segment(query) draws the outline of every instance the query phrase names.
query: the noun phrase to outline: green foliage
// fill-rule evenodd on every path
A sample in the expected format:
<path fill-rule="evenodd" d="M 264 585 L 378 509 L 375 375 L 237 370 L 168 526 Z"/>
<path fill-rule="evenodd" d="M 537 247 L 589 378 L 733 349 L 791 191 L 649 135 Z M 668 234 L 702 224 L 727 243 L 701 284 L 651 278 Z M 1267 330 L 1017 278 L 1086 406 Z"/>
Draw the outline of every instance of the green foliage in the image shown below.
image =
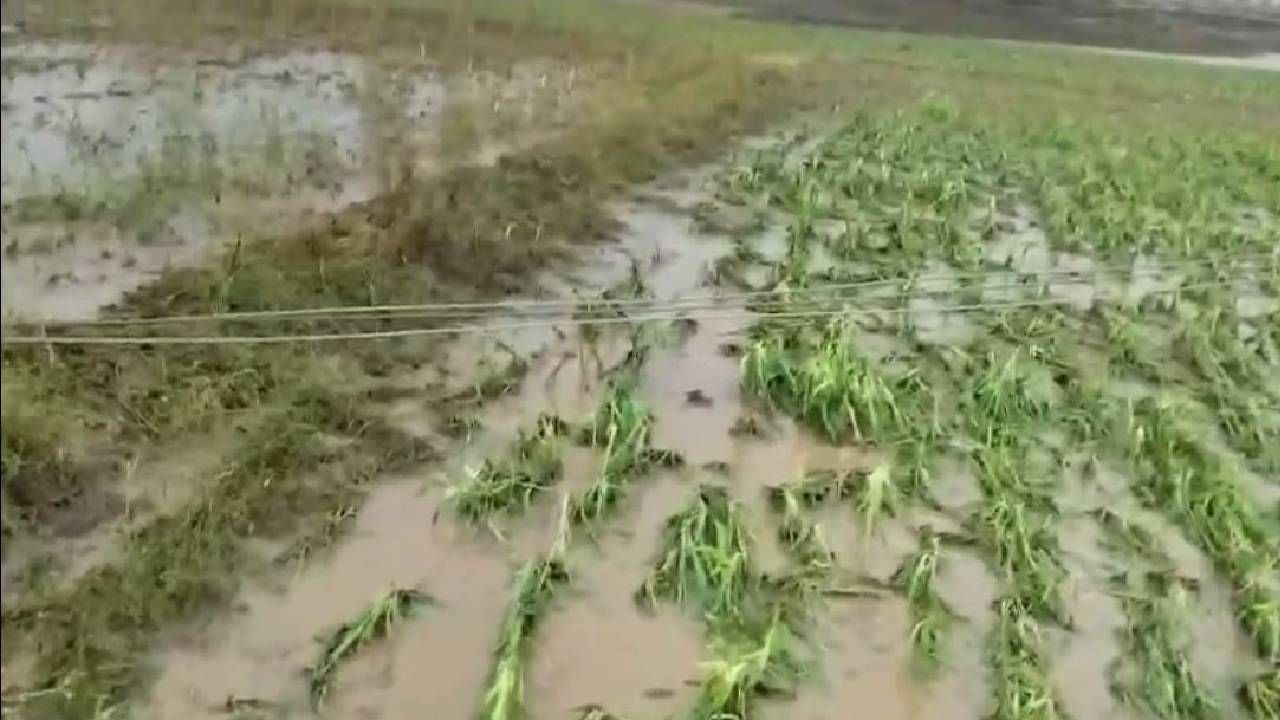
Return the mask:
<path fill-rule="evenodd" d="M 308 671 L 309 696 L 313 710 L 319 710 L 329 693 L 334 676 L 340 666 L 369 644 L 388 635 L 393 625 L 431 601 L 430 597 L 421 591 L 410 589 L 393 589 L 373 602 L 354 618 L 344 623 L 326 637 L 320 659 Z"/>
<path fill-rule="evenodd" d="M 905 594 L 911 613 L 913 624 L 910 637 L 915 661 L 919 667 L 929 673 L 938 668 L 945 653 L 945 635 L 956 617 L 937 592 L 935 585 L 941 559 L 941 539 L 927 527 L 922 529 L 919 551 L 899 568 L 893 578 L 894 585 Z"/>
<path fill-rule="evenodd" d="M 1276 538 L 1241 488 L 1233 467 L 1224 459 L 1207 450 L 1184 425 L 1187 409 L 1162 400 L 1148 398 L 1131 406 L 1128 425 L 1128 447 L 1134 463 L 1139 489 L 1147 503 L 1159 508 L 1175 519 L 1231 580 L 1237 595 L 1237 617 L 1263 657 L 1273 660 L 1280 657 L 1280 605 L 1275 572 L 1280 556 Z"/>
<path fill-rule="evenodd" d="M 743 383 L 746 389 L 796 416 L 831 440 L 884 438 L 901 429 L 907 421 L 899 390 L 865 358 L 856 351 L 852 327 L 833 321 L 817 338 L 799 338 L 795 347 L 784 337 L 770 336 L 752 342 L 742 363 Z"/>
<path fill-rule="evenodd" d="M 992 650 L 996 689 L 996 708 L 992 717 L 996 720 L 1064 720 L 1067 716 L 1053 690 L 1053 684 L 1047 674 L 1042 640 L 1033 620 L 1021 603 L 1015 598 L 1005 598 L 998 601 L 996 625 Z"/>
<path fill-rule="evenodd" d="M 645 603 L 667 600 L 680 604 L 691 603 L 712 617 L 725 619 L 744 616 L 746 605 L 754 594 L 755 577 L 750 562 L 749 548 L 750 538 L 739 506 L 729 499 L 724 487 L 702 486 L 690 507 L 668 519 L 664 531 L 661 554 L 646 578 L 638 594 L 638 599 Z"/>
<path fill-rule="evenodd" d="M 515 573 L 511 597 L 500 628 L 497 657 L 484 697 L 482 717 L 486 720 L 513 720 L 524 717 L 524 679 L 530 640 L 548 609 L 558 588 L 570 581 L 570 576 L 559 551 L 554 551 L 547 555 L 527 562 Z"/>
<path fill-rule="evenodd" d="M 468 478 L 462 483 L 449 489 L 447 494 L 454 504 L 459 514 L 471 522 L 485 522 L 496 513 L 512 513 L 528 507 L 535 497 L 549 488 L 559 477 L 562 465 L 558 436 L 567 432 L 567 426 L 561 419 L 544 414 L 538 420 L 534 431 L 526 436 L 522 430 L 509 455 L 497 461 L 487 460 L 478 468 L 467 470 Z"/>

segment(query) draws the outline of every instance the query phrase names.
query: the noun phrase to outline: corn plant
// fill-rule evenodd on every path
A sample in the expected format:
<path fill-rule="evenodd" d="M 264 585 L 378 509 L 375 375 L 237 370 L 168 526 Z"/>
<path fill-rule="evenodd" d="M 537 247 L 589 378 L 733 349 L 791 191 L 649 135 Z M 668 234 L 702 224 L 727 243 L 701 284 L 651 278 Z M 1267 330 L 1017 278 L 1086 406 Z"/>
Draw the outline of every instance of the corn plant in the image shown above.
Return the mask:
<path fill-rule="evenodd" d="M 938 594 L 935 586 L 941 555 L 940 538 L 932 532 L 930 528 L 924 527 L 921 534 L 919 551 L 898 569 L 893 578 L 893 584 L 906 595 L 912 618 L 911 642 L 916 663 L 922 670 L 931 671 L 937 668 L 944 653 L 945 633 L 954 620 L 954 615 Z"/>
<path fill-rule="evenodd" d="M 415 589 L 393 589 L 372 603 L 353 619 L 344 623 L 326 637 L 320 658 L 307 672 L 310 700 L 313 709 L 318 710 L 323 704 L 331 688 L 333 677 L 341 665 L 370 643 L 387 635 L 394 624 L 430 602 L 430 597 Z"/>
<path fill-rule="evenodd" d="M 1025 433 L 1027 425 L 1047 420 L 1057 400 L 1051 380 L 1032 363 L 1019 348 L 1002 361 L 993 354 L 988 354 L 970 387 L 966 400 L 966 410 L 971 431 L 976 438 L 988 445 L 1009 441 Z"/>
<path fill-rule="evenodd" d="M 1240 698 L 1255 720 L 1269 720 L 1280 717 L 1280 667 L 1263 673 L 1243 685 L 1240 689 Z"/>
<path fill-rule="evenodd" d="M 547 611 L 558 587 L 567 583 L 570 577 L 560 552 L 552 551 L 546 555 L 527 562 L 517 571 L 513 582 L 512 595 L 501 625 L 495 664 L 484 696 L 482 717 L 486 720 L 513 720 L 524 716 L 524 687 L 525 669 L 530 639 Z"/>
<path fill-rule="evenodd" d="M 802 349 L 789 348 L 785 338 L 770 336 L 754 341 L 743 360 L 743 381 L 745 389 L 782 408 L 831 440 L 883 438 L 905 425 L 906 418 L 891 383 L 854 349 L 852 333 L 842 323 L 832 323 L 819 339 L 808 341 Z"/>
<path fill-rule="evenodd" d="M 1041 639 L 1032 617 L 1016 598 L 1004 598 L 999 601 L 992 651 L 996 691 L 996 708 L 992 716 L 993 720 L 1065 720 L 1066 716 L 1053 692 L 1052 684 L 1047 673 Z"/>
<path fill-rule="evenodd" d="M 1170 720 L 1219 718 L 1217 702 L 1195 678 L 1189 660 L 1189 644 L 1185 627 L 1190 598 L 1183 581 L 1166 572 L 1143 574 L 1136 583 L 1129 583 L 1124 575 L 1115 579 L 1127 621 L 1123 644 L 1128 672 L 1123 672 L 1113 680 L 1125 698 L 1137 701 L 1156 717 Z"/>
<path fill-rule="evenodd" d="M 713 637 L 711 651 L 712 659 L 702 664 L 704 675 L 698 700 L 692 716 L 696 720 L 744 720 L 750 716 L 755 697 L 790 693 L 806 672 L 806 665 L 799 652 L 801 641 L 778 611 L 758 626 L 724 630 Z"/>
<path fill-rule="evenodd" d="M 1137 473 L 1138 489 L 1146 501 L 1171 516 L 1229 577 L 1236 592 L 1237 619 L 1253 640 L 1261 656 L 1270 660 L 1280 659 L 1280 604 L 1275 576 L 1280 550 L 1266 523 L 1240 488 L 1233 467 L 1223 459 L 1206 450 L 1180 420 L 1187 412 L 1179 405 L 1146 398 L 1130 407 L 1128 426 L 1128 445 Z"/>
<path fill-rule="evenodd" d="M 868 536 L 874 532 L 884 517 L 893 515 L 898 504 L 900 494 L 894 481 L 894 473 L 889 465 L 880 465 L 862 477 L 862 481 L 855 490 L 855 507 Z"/>
<path fill-rule="evenodd" d="M 642 603 L 651 604 L 659 600 L 669 600 L 680 604 L 691 603 L 713 617 L 721 618 L 741 616 L 754 591 L 755 580 L 750 561 L 750 538 L 738 505 L 730 499 L 724 487 L 702 486 L 691 506 L 668 519 L 664 532 L 661 553 L 646 578 L 637 596 Z"/>
<path fill-rule="evenodd" d="M 488 521 L 495 513 L 514 512 L 525 509 L 536 496 L 550 488 L 560 476 L 562 469 L 561 454 L 558 437 L 567 431 L 567 427 L 561 419 L 545 414 L 537 420 L 536 430 L 526 435 L 523 431 L 507 456 L 497 461 L 487 460 L 478 468 L 468 468 L 466 481 L 448 489 L 447 496 L 461 516 L 471 522 L 478 523 Z"/>
<path fill-rule="evenodd" d="M 627 485 L 639 475 L 656 466 L 673 466 L 682 464 L 683 459 L 676 453 L 651 447 L 652 416 L 630 382 L 618 381 L 612 383 L 592 422 L 583 435 L 588 443 L 605 448 L 599 478 L 582 495 L 571 500 L 570 513 L 575 523 L 586 524 L 596 521 L 613 509 L 625 494 Z"/>
<path fill-rule="evenodd" d="M 975 519 L 977 533 L 993 552 L 995 559 L 1023 609 L 1040 618 L 1066 620 L 1058 589 L 1065 573 L 1057 557 L 1057 545 L 1047 517 L 1053 512 L 1046 499 L 1038 498 L 1022 477 L 1018 463 L 1018 456 L 1005 447 L 982 450 L 978 455 L 979 472 L 978 478 L 985 502 Z"/>

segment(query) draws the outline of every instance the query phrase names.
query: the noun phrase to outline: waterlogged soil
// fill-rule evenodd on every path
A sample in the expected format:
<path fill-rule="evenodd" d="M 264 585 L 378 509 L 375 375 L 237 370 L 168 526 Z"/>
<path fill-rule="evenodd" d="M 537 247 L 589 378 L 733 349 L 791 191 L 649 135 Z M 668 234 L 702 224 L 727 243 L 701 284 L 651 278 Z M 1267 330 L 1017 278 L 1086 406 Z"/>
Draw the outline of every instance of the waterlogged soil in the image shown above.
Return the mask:
<path fill-rule="evenodd" d="M 445 488 L 486 457 L 497 457 L 543 411 L 577 422 L 590 414 L 603 388 L 603 376 L 631 347 L 624 332 L 609 328 L 588 339 L 565 313 L 565 327 L 532 329 L 504 338 L 529 366 L 508 394 L 483 401 L 469 397 L 478 366 L 501 370 L 504 355 L 486 338 L 460 340 L 444 362 L 417 379 L 452 399 L 448 411 L 478 420 L 442 468 L 377 483 L 350 531 L 332 550 L 250 585 L 231 614 L 172 643 L 158 658 L 163 670 L 147 704 L 148 717 L 215 717 L 230 707 L 269 706 L 282 717 L 309 716 L 303 670 L 317 658 L 317 636 L 355 614 L 377 594 L 394 586 L 421 588 L 436 601 L 341 670 L 326 705 L 329 718 L 401 717 L 428 707 L 440 718 L 470 718 L 482 700 L 514 567 L 552 543 L 559 495 L 590 485 L 599 469 L 599 452 L 570 447 L 561 486 L 518 517 L 482 529 L 463 526 L 445 499 Z M 558 597 L 531 646 L 525 693 L 533 717 L 571 717 L 575 708 L 595 704 L 629 717 L 674 717 L 693 705 L 705 644 L 697 616 L 670 608 L 642 613 L 632 598 L 654 558 L 665 519 L 687 505 L 698 483 L 725 484 L 744 507 L 753 535 L 753 560 L 762 571 L 779 572 L 788 566 L 764 490 L 812 471 L 869 469 L 884 460 L 877 448 L 824 444 L 785 418 L 745 400 L 738 383 L 739 359 L 725 348 L 741 341 L 751 318 L 707 283 L 709 269 L 732 245 L 727 238 L 695 233 L 691 217 L 668 204 L 637 200 L 617 207 L 622 229 L 618 243 L 578 274 L 578 294 L 587 296 L 626 280 L 633 265 L 641 269 L 647 292 L 660 299 L 693 298 L 724 307 L 723 316 L 692 323 L 673 322 L 653 345 L 641 373 L 641 395 L 655 413 L 653 445 L 682 453 L 684 469 L 641 479 L 630 489 L 620 513 L 590 538 L 577 538 L 568 557 L 574 581 Z M 910 620 L 904 599 L 889 590 L 829 601 L 815 634 L 821 649 L 818 675 L 792 700 L 767 703 L 765 717 L 839 718 L 851 707 L 868 708 L 878 718 L 966 718 L 981 715 L 991 693 L 980 674 L 995 582 L 984 564 L 963 549 L 947 555 L 940 574 L 941 593 L 961 618 L 938 678 L 920 678 L 910 665 Z M 848 504 L 837 504 L 814 515 L 843 569 L 883 585 L 916 547 L 914 528 L 922 523 L 951 530 L 950 516 L 919 510 L 873 529 L 859 526 Z M 403 406 L 393 411 L 407 429 L 437 434 L 442 413 Z M 756 436 L 730 432 L 742 417 L 754 418 L 762 430 Z M 953 500 L 973 493 L 970 475 L 951 481 Z"/>
<path fill-rule="evenodd" d="M 438 172 L 456 162 L 487 164 L 557 129 L 572 114 L 577 88 L 586 85 L 588 73 L 558 62 L 530 60 L 501 72 L 484 70 L 445 74 L 425 54 L 416 60 L 374 58 L 319 49 L 250 50 L 243 47 L 190 50 L 39 42 L 6 33 L 2 49 L 5 70 L 0 81 L 0 184 L 4 194 L 0 312 L 26 319 L 85 320 L 170 268 L 200 264 L 237 237 L 270 235 L 380 195 L 394 178 Z M 465 116 L 473 131 L 462 140 L 447 131 L 451 118 Z"/>

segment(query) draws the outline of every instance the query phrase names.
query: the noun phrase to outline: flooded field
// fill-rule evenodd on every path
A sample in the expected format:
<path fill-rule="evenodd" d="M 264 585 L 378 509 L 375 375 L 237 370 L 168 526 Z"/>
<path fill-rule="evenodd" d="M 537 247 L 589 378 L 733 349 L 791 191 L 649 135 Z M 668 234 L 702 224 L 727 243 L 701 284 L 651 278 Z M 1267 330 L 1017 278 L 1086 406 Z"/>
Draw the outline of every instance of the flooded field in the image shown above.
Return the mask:
<path fill-rule="evenodd" d="M 183 53 L 155 48 L 24 41 L 18 36 L 4 39 L 3 107 L 4 268 L 2 308 L 6 316 L 56 320 L 87 319 L 170 268 L 201 264 L 233 238 L 251 232 L 280 232 L 388 193 L 406 172 L 429 173 L 457 161 L 491 164 L 500 155 L 532 140 L 520 127 L 536 114 L 540 132 L 552 132 L 572 111 L 576 88 L 590 84 L 589 73 L 555 61 L 529 61 L 506 71 L 443 72 L 425 55 L 415 61 L 379 61 L 348 53 L 301 49 L 252 53 L 236 48 Z"/>
<path fill-rule="evenodd" d="M 491 65 L 435 62 L 425 42 L 382 54 L 300 44 L 254 49 L 84 43 L 6 33 L 3 50 L 5 400 L 4 713 L 19 718 L 380 718 L 800 720 L 1277 719 L 1280 711 L 1280 193 L 1275 137 L 1049 118 L 1023 124 L 932 93 L 892 107 L 843 107 L 823 96 L 810 113 L 779 117 L 771 130 L 727 139 L 683 164 L 634 159 L 681 142 L 641 139 L 628 111 L 591 130 L 610 144 L 575 154 L 547 139 L 589 135 L 574 124 L 620 100 L 603 86 L 649 72 L 663 85 L 712 63 L 704 52 L 669 74 L 613 56 L 594 64 L 551 54 Z M 747 89 L 781 81 L 751 59 L 725 71 Z M 636 161 L 635 174 L 584 169 L 610 153 Z"/>

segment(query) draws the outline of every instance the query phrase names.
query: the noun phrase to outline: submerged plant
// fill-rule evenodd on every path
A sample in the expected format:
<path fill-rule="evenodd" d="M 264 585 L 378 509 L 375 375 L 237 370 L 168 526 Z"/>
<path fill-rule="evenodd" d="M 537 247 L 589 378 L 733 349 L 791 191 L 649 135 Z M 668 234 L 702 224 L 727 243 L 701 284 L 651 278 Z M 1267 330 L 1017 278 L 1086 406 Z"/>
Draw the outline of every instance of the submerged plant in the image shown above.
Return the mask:
<path fill-rule="evenodd" d="M 1128 447 L 1137 471 L 1138 489 L 1145 501 L 1169 514 L 1230 578 L 1235 594 L 1237 619 L 1264 658 L 1273 661 L 1280 659 L 1280 592 L 1274 576 L 1280 559 L 1280 548 L 1265 521 L 1241 489 L 1234 469 L 1226 460 L 1208 451 L 1182 423 L 1185 410 L 1173 404 L 1147 398 L 1129 408 Z"/>
<path fill-rule="evenodd" d="M 768 493 L 770 502 L 775 511 L 782 515 L 778 527 L 778 539 L 787 550 L 802 565 L 802 572 L 823 573 L 831 568 L 833 553 L 822 536 L 820 527 L 805 515 L 804 510 L 831 497 L 843 497 L 848 491 L 845 481 L 849 474 L 819 473 L 800 480 L 769 488 Z"/>
<path fill-rule="evenodd" d="M 746 720 L 755 697 L 790 694 L 798 680 L 805 676 L 806 666 L 799 653 L 801 642 L 779 610 L 758 627 L 723 628 L 713 636 L 711 651 L 712 659 L 703 663 L 704 675 L 698 700 L 692 716 L 696 720 Z"/>
<path fill-rule="evenodd" d="M 1126 593 L 1123 598 L 1124 611 L 1128 620 L 1124 646 L 1138 671 L 1138 677 L 1131 680 L 1132 690 L 1143 705 L 1157 717 L 1168 720 L 1207 720 L 1218 717 L 1217 706 L 1212 697 L 1195 679 L 1190 666 L 1182 618 L 1187 611 L 1187 593 L 1180 581 L 1161 574 L 1148 576 L 1138 593 Z"/>
<path fill-rule="evenodd" d="M 749 555 L 749 534 L 737 505 L 722 487 L 702 486 L 691 506 L 667 519 L 659 558 L 648 574 L 638 594 L 638 599 L 646 603 L 667 600 L 681 604 L 689 601 L 714 618 L 740 617 L 753 591 L 754 578 Z"/>
<path fill-rule="evenodd" d="M 1004 598 L 998 602 L 996 625 L 992 650 L 996 684 L 996 709 L 992 716 L 993 720 L 1065 720 L 1067 714 L 1060 708 L 1047 672 L 1041 640 L 1033 620 L 1021 603 L 1015 598 Z"/>
<path fill-rule="evenodd" d="M 615 507 L 625 493 L 627 485 L 637 476 L 655 466 L 677 466 L 684 460 L 673 451 L 656 449 L 651 446 L 652 415 L 639 397 L 633 383 L 619 380 L 612 383 L 591 424 L 584 433 L 584 437 L 590 444 L 604 447 L 604 456 L 598 478 L 584 493 L 571 501 L 570 514 L 575 523 L 586 524 L 598 520 Z"/>
<path fill-rule="evenodd" d="M 536 496 L 549 488 L 558 479 L 562 469 L 561 454 L 558 437 L 567 431 L 567 425 L 557 417 L 544 415 L 538 419 L 535 431 L 527 436 L 523 431 L 507 456 L 497 461 L 487 460 L 478 468 L 468 469 L 466 481 L 449 489 L 447 496 L 454 504 L 459 514 L 469 521 L 478 523 L 488 520 L 494 513 L 518 511 L 526 508 Z"/>
<path fill-rule="evenodd" d="M 944 635 L 954 620 L 954 615 L 939 595 L 935 586 L 941 554 L 940 538 L 926 527 L 921 530 L 920 550 L 897 570 L 893 579 L 894 585 L 906 595 L 912 618 L 911 642 L 917 663 L 927 671 L 937 669 L 944 651 Z"/>
<path fill-rule="evenodd" d="M 394 589 L 367 606 L 356 618 L 343 624 L 326 638 L 319 662 L 307 670 L 309 681 L 309 694 L 312 707 L 318 711 L 328 694 L 334 675 L 339 667 L 372 641 L 385 637 L 395 623 L 431 601 L 430 597 L 420 591 L 412 589 Z"/>
<path fill-rule="evenodd" d="M 509 358 L 507 364 L 496 367 L 486 359 L 481 362 L 481 374 L 472 387 L 472 399 L 479 401 L 487 400 L 503 396 L 517 389 L 528 370 L 528 361 L 512 348 L 504 343 L 497 343 L 498 348 L 507 354 Z"/>
<path fill-rule="evenodd" d="M 743 383 L 746 388 L 799 418 L 831 440 L 881 438 L 903 426 L 906 418 L 891 382 L 854 349 L 852 331 L 841 322 L 833 322 L 817 340 L 804 340 L 801 347 L 791 347 L 785 338 L 771 335 L 758 339 L 750 345 L 742 363 Z"/>

